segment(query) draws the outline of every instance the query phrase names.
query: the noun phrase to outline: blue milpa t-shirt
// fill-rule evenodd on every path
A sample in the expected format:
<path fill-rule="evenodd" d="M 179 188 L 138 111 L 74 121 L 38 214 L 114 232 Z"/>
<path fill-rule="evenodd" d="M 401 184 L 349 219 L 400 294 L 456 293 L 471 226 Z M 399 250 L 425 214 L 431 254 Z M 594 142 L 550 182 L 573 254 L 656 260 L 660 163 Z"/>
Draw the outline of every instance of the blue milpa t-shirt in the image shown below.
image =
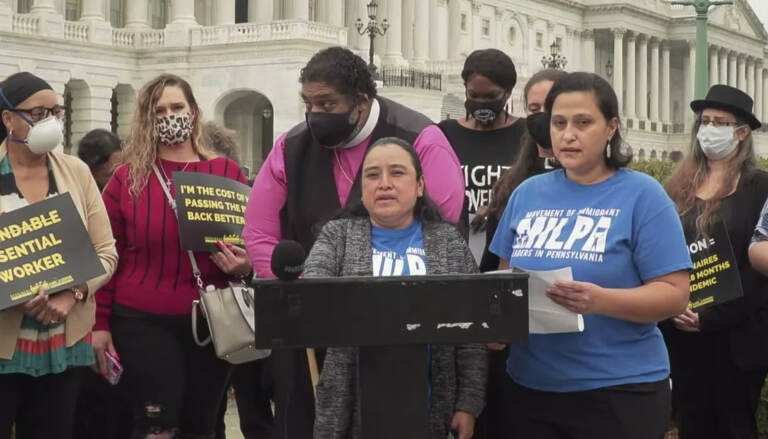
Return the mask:
<path fill-rule="evenodd" d="M 394 230 L 371 226 L 371 230 L 373 257 L 372 263 L 373 271 L 373 276 L 391 276 L 426 275 L 426 259 L 423 242 L 421 222 L 415 219 L 407 228 Z"/>
<path fill-rule="evenodd" d="M 674 205 L 659 183 L 647 175 L 622 168 L 611 177 L 594 185 L 581 185 L 567 179 L 562 169 L 527 179 L 511 196 L 489 250 L 514 266 L 537 271 L 572 267 L 574 280 L 589 282 L 608 288 L 632 288 L 642 285 L 643 281 L 692 267 L 681 224 Z M 595 314 L 585 315 L 585 331 L 581 333 L 530 335 L 527 342 L 511 346 L 507 370 L 512 379 L 526 387 L 545 391 L 566 392 L 587 390 L 615 385 L 659 381 L 669 376 L 668 352 L 656 324 L 640 324 Z"/>

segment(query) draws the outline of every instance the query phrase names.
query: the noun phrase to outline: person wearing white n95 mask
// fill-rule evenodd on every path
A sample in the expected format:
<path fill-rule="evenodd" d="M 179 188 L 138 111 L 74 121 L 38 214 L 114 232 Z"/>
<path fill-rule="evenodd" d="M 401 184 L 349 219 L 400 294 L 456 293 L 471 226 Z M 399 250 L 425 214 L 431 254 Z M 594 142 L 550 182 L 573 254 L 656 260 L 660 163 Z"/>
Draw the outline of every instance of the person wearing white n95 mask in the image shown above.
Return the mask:
<path fill-rule="evenodd" d="M 110 222 L 98 188 L 86 164 L 76 157 L 54 151 L 63 139 L 60 120 L 65 115 L 52 88 L 45 80 L 28 72 L 18 72 L 0 81 L 0 215 L 21 209 L 64 193 L 68 194 L 90 239 L 80 245 L 92 245 L 104 269 L 104 274 L 65 290 L 39 288 L 28 302 L 0 311 L 0 388 L 3 396 L 0 400 L 0 438 L 8 438 L 14 428 L 16 437 L 34 439 L 71 439 L 81 378 L 95 362 L 91 332 L 96 311 L 95 292 L 105 284 L 116 269 L 118 258 Z"/>
<path fill-rule="evenodd" d="M 768 366 L 768 354 L 763 347 L 768 335 L 768 324 L 763 317 L 768 310 L 765 292 L 768 288 L 768 279 L 757 272 L 758 266 L 749 260 L 755 225 L 762 217 L 760 210 L 768 195 L 768 173 L 757 169 L 754 141 L 751 131 L 762 126 L 752 112 L 753 100 L 737 88 L 715 84 L 704 99 L 693 101 L 690 106 L 697 116 L 689 151 L 667 183 L 667 189 L 676 206 L 689 241 L 705 237 L 719 247 L 707 249 L 705 255 L 709 260 L 718 259 L 711 267 L 721 268 L 727 266 L 739 276 L 731 282 L 714 275 L 722 292 L 742 290 L 743 295 L 730 301 L 718 300 L 706 307 L 693 305 L 678 315 L 660 324 L 668 346 L 673 386 L 673 411 L 677 420 L 680 439 L 757 438 L 755 415 Z M 704 277 L 697 272 L 691 274 L 691 291 L 701 295 L 691 295 L 691 302 L 716 297 L 715 292 L 699 293 Z M 718 237 L 716 230 L 726 231 L 727 239 Z"/>
<path fill-rule="evenodd" d="M 697 133 L 697 138 L 702 151 L 707 158 L 711 160 L 720 160 L 728 156 L 735 150 L 738 145 L 740 140 L 734 136 L 736 131 L 746 127 L 745 125 L 730 126 L 726 125 L 716 126 L 717 120 L 704 119 L 710 123 L 705 125 L 703 120 Z"/>

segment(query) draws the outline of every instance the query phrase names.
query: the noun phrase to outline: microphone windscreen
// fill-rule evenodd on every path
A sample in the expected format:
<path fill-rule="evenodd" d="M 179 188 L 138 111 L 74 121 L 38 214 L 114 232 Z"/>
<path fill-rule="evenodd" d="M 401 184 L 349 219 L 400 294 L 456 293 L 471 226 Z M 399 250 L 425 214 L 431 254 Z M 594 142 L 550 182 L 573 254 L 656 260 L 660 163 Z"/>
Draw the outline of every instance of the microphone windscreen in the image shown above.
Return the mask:
<path fill-rule="evenodd" d="M 295 280 L 303 272 L 306 254 L 302 245 L 296 241 L 290 240 L 285 240 L 278 243 L 273 250 L 271 261 L 271 270 L 276 277 L 281 280 Z"/>

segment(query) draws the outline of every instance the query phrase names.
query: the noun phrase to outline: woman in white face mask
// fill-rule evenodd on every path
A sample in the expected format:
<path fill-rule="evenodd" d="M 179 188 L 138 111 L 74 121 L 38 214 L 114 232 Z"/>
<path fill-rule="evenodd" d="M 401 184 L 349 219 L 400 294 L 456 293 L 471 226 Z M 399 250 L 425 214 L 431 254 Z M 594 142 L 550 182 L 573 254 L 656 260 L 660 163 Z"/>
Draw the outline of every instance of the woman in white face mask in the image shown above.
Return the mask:
<path fill-rule="evenodd" d="M 47 296 L 43 292 L 25 304 L 0 311 L 0 388 L 3 396 L 0 400 L 0 438 L 7 438 L 14 423 L 18 438 L 71 438 L 74 413 L 81 371 L 95 363 L 90 334 L 96 307 L 93 292 L 109 280 L 117 265 L 117 254 L 106 210 L 101 200 L 100 192 L 87 166 L 76 157 L 53 151 L 61 143 L 63 111 L 49 83 L 27 72 L 20 72 L 0 81 L 0 215 L 69 191 L 106 273 L 81 285 Z"/>
<path fill-rule="evenodd" d="M 753 100 L 737 88 L 716 84 L 709 91 L 705 100 L 692 101 L 691 107 L 697 114 L 690 150 L 668 183 L 667 190 L 676 204 L 689 240 L 716 237 L 714 231 L 723 221 L 733 252 L 733 270 L 738 272 L 743 296 L 720 304 L 689 310 L 662 324 L 670 353 L 674 411 L 680 428 L 680 439 L 757 437 L 754 415 L 768 366 L 768 351 L 764 347 L 768 334 L 768 321 L 763 317 L 768 311 L 767 279 L 756 272 L 749 262 L 748 247 L 764 201 L 768 195 L 768 174 L 756 169 L 752 131 L 762 125 L 752 113 Z M 705 278 L 691 278 L 692 291 Z M 723 270 L 725 260 L 721 249 L 718 268 Z M 740 285 L 727 284 L 719 286 L 728 290 L 737 289 Z"/>

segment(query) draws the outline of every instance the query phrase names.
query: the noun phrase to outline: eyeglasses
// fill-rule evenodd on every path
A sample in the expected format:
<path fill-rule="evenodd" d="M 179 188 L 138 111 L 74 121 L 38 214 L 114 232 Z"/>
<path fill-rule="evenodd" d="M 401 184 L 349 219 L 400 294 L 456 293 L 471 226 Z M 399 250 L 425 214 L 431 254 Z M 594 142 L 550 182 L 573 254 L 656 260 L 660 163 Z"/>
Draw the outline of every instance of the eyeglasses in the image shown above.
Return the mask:
<path fill-rule="evenodd" d="M 709 125 L 711 124 L 715 127 L 726 127 L 735 126 L 737 127 L 743 124 L 737 121 L 725 121 L 717 119 L 712 119 L 703 117 L 698 119 L 698 123 L 702 126 Z"/>
<path fill-rule="evenodd" d="M 59 105 L 54 106 L 49 108 L 41 106 L 35 107 L 30 109 L 26 109 L 16 108 L 10 111 L 27 114 L 31 122 L 38 122 L 46 118 L 50 115 L 52 115 L 60 120 L 64 118 L 65 114 L 65 110 L 63 106 Z"/>

